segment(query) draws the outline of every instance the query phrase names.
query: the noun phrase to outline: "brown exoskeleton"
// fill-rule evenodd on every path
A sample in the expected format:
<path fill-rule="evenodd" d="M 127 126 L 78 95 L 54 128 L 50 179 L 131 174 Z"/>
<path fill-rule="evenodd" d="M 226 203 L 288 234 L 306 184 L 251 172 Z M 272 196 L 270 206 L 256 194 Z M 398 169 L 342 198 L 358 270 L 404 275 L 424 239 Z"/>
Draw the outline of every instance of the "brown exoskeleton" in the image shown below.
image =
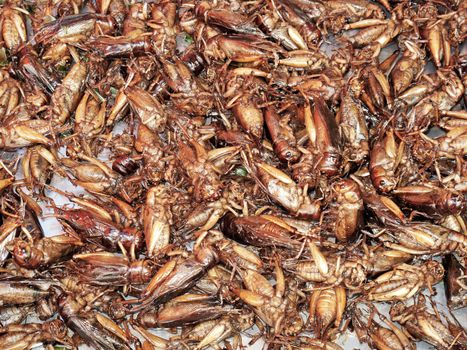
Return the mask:
<path fill-rule="evenodd" d="M 15 109 L 21 102 L 21 90 L 22 88 L 19 82 L 11 78 L 8 73 L 2 71 L 0 75 L 0 111 L 1 115 L 0 120 L 2 121 L 7 120 L 7 116 L 13 113 Z"/>
<path fill-rule="evenodd" d="M 287 118 L 281 118 L 273 107 L 268 107 L 264 113 L 265 122 L 272 140 L 275 152 L 282 161 L 287 162 L 293 162 L 297 161 L 300 154 L 296 147 L 296 140 L 292 130 L 287 123 L 288 122 Z"/>
<path fill-rule="evenodd" d="M 0 347 L 5 350 L 28 349 L 38 343 L 51 343 L 55 342 L 67 345 L 72 343 L 70 338 L 67 335 L 67 328 L 63 322 L 63 321 L 56 319 L 57 320 L 47 321 L 43 323 L 29 323 L 21 325 L 11 325 L 0 328 Z"/>
<path fill-rule="evenodd" d="M 252 308 L 255 313 L 266 325 L 272 329 L 274 335 L 279 335 L 284 331 L 284 327 L 288 327 L 291 321 L 296 322 L 296 318 L 289 314 L 286 318 L 287 304 L 291 301 L 286 295 L 286 283 L 284 275 L 278 261 L 276 261 L 275 266 L 276 284 L 274 288 L 267 279 L 257 272 L 248 269 L 240 273 L 246 289 L 234 289 L 233 292 L 244 302 Z"/>
<path fill-rule="evenodd" d="M 99 134 L 102 130 L 105 125 L 106 110 L 105 109 L 106 106 L 104 102 L 99 101 L 95 98 L 86 90 L 81 100 L 78 104 L 76 108 L 74 122 L 75 120 L 74 128 L 74 132 L 80 134 L 90 136 L 94 136 Z"/>
<path fill-rule="evenodd" d="M 48 121 L 35 119 L 32 120 L 9 124 L 4 126 L 0 126 L 0 150 L 7 150 L 20 148 L 30 146 L 35 144 L 50 145 L 53 143 L 46 135 L 50 133 L 50 126 Z"/>
<path fill-rule="evenodd" d="M 47 266 L 59 261 L 71 254 L 84 244 L 78 239 L 64 235 L 57 235 L 59 236 L 45 237 L 33 243 L 33 244 L 25 240 L 17 239 L 10 243 L 8 248 L 11 252 L 16 263 L 21 266 L 30 269 L 35 269 Z"/>
<path fill-rule="evenodd" d="M 126 251 L 139 251 L 143 246 L 142 232 L 134 227 L 124 227 L 110 220 L 97 215 L 88 210 L 80 209 L 72 209 L 68 210 L 58 209 L 58 218 L 62 219 L 72 227 L 81 238 L 84 241 L 96 243 L 106 247 L 111 250 L 115 251 L 120 250 L 122 246 Z"/>
<path fill-rule="evenodd" d="M 274 59 L 279 53 L 283 52 L 283 49 L 278 45 L 265 39 L 260 36 L 249 34 L 240 34 L 234 35 L 224 34 L 220 34 L 208 39 L 205 45 L 204 53 L 207 57 L 222 60 L 229 59 L 238 62 L 252 62 L 263 59 Z"/>
<path fill-rule="evenodd" d="M 257 252 L 250 247 L 243 246 L 235 241 L 224 237 L 222 232 L 215 230 L 211 230 L 201 234 L 198 238 L 196 244 L 197 245 L 204 241 L 209 242 L 216 250 L 219 257 L 219 261 L 227 265 L 231 265 L 232 267 L 257 271 L 262 271 L 264 267 L 264 263 L 260 258 Z"/>
<path fill-rule="evenodd" d="M 145 204 L 143 208 L 143 222 L 147 253 L 150 257 L 154 255 L 159 251 L 163 250 L 170 243 L 170 234 L 172 219 L 172 214 L 170 206 L 170 193 L 164 185 L 159 185 L 154 187 L 153 187 L 148 191 Z"/>
<path fill-rule="evenodd" d="M 432 57 L 433 61 L 437 68 L 449 65 L 451 56 L 451 48 L 446 25 L 445 27 L 446 21 L 442 19 L 438 19 L 436 7 L 431 3 L 427 3 L 419 9 L 420 15 L 428 19 L 421 33 L 423 37 L 428 43 L 428 47 Z"/>
<path fill-rule="evenodd" d="M 53 41 L 58 41 L 68 43 L 76 43 L 84 41 L 87 38 L 93 33 L 111 34 L 114 29 L 114 20 L 110 16 L 93 13 L 84 13 L 67 16 L 44 24 L 37 30 L 35 40 L 37 44 L 48 44 Z"/>
<path fill-rule="evenodd" d="M 342 179 L 342 180 L 335 182 L 331 185 L 332 191 L 332 195 L 333 200 L 330 204 L 329 209 L 329 217 L 325 217 L 325 221 L 328 221 L 329 230 L 334 234 L 339 241 L 348 241 L 352 240 L 363 223 L 363 199 L 358 185 L 355 181 L 348 179 Z"/>
<path fill-rule="evenodd" d="M 224 316 L 219 319 L 206 321 L 184 330 L 180 337 L 175 337 L 171 339 L 171 342 L 179 340 L 180 338 L 185 342 L 196 342 L 195 349 L 205 349 L 208 347 L 216 347 L 220 343 L 230 337 L 239 338 L 241 332 L 245 331 L 252 327 L 254 323 L 254 314 L 251 312 L 244 312 L 239 315 L 237 314 Z"/>
<path fill-rule="evenodd" d="M 453 190 L 432 186 L 414 185 L 412 186 L 397 187 L 393 192 L 397 198 L 407 205 L 423 212 L 429 215 L 450 215 L 458 215 L 464 212 L 467 208 L 467 198 L 462 194 Z"/>
<path fill-rule="evenodd" d="M 465 235 L 461 233 L 439 225 L 423 222 L 424 223 L 413 222 L 404 224 L 392 224 L 387 228 L 387 232 L 380 232 L 379 239 L 388 247 L 415 255 L 432 254 L 436 255 L 445 254 L 452 252 L 456 252 L 460 254 L 465 254 L 467 247 L 467 240 Z"/>
<path fill-rule="evenodd" d="M 238 207 L 237 200 L 243 198 L 243 190 L 238 183 L 232 182 L 223 189 L 222 197 L 217 200 L 206 203 L 202 203 L 195 207 L 187 216 L 185 224 L 188 228 L 198 228 L 202 231 L 206 231 L 214 227 L 223 216 L 229 211 L 234 211 L 234 208 Z"/>
<path fill-rule="evenodd" d="M 391 75 L 393 83 L 394 94 L 397 96 L 404 92 L 410 85 L 422 72 L 424 65 L 424 60 L 425 54 L 415 42 L 407 40 L 402 43 L 406 46 L 406 48 L 402 56 L 397 62 L 391 71 Z"/>
<path fill-rule="evenodd" d="M 60 84 L 54 91 L 51 100 L 50 118 L 54 125 L 62 125 L 67 121 L 78 105 L 84 85 L 86 82 L 86 78 L 88 74 L 88 68 L 85 62 L 80 61 L 75 63 Z"/>
<path fill-rule="evenodd" d="M 64 177 L 66 176 L 65 172 L 60 168 L 56 150 L 49 150 L 40 145 L 37 145 L 28 149 L 22 160 L 22 169 L 26 180 L 29 185 L 34 186 L 34 185 L 43 186 L 49 181 L 53 174 L 51 170 L 53 170 L 58 174 Z"/>
<path fill-rule="evenodd" d="M 369 300 L 382 301 L 388 301 L 407 300 L 419 292 L 426 287 L 433 293 L 432 286 L 441 281 L 444 275 L 444 269 L 440 263 L 433 260 L 431 260 L 419 266 L 405 264 L 397 265 L 394 269 L 383 274 L 378 277 L 373 281 L 371 281 L 365 286 L 366 294 Z"/>
<path fill-rule="evenodd" d="M 1 13 L 0 20 L 1 38 L 5 45 L 10 51 L 15 52 L 19 48 L 21 44 L 27 41 L 27 36 L 26 23 L 24 19 L 24 14 L 28 14 L 28 12 L 20 7 L 14 6 L 15 5 L 13 1 L 7 1 L 3 8 Z"/>
<path fill-rule="evenodd" d="M 443 262 L 446 270 L 445 283 L 445 287 L 448 306 L 452 309 L 456 309 L 464 307 L 467 305 L 467 286 L 465 281 L 467 277 L 467 257 L 458 257 L 454 254 L 450 254 L 445 257 Z"/>
<path fill-rule="evenodd" d="M 132 304 L 139 303 L 130 309 L 131 313 L 146 309 L 152 305 L 157 305 L 169 300 L 174 297 L 182 294 L 194 286 L 199 279 L 205 275 L 209 268 L 213 267 L 217 263 L 218 257 L 216 251 L 210 247 L 201 247 L 195 251 L 192 255 L 187 258 L 182 259 L 172 258 L 158 270 L 145 289 L 140 299 L 127 301 L 128 304 Z"/>
<path fill-rule="evenodd" d="M 303 218 L 318 219 L 321 213 L 321 201 L 311 199 L 308 193 L 308 184 L 302 188 L 293 181 L 287 174 L 265 162 L 259 162 L 255 163 L 248 160 L 244 155 L 245 166 L 250 173 L 258 183 L 272 199 L 280 204 L 292 214 L 299 217 Z"/>
<path fill-rule="evenodd" d="M 444 314 L 438 311 L 436 305 L 432 302 L 432 311 L 430 311 L 426 301 L 426 297 L 421 294 L 413 305 L 409 306 L 402 302 L 395 303 L 390 310 L 390 316 L 392 320 L 400 323 L 408 332 L 412 336 L 417 339 L 423 340 L 439 349 L 446 349 L 455 348 L 458 344 L 460 349 L 467 347 L 467 337 L 463 328 L 454 317 L 449 318 Z"/>
<path fill-rule="evenodd" d="M 208 159 L 208 152 L 200 143 L 194 140 L 191 140 L 191 146 L 183 142 L 179 142 L 179 152 L 178 157 L 181 163 L 194 187 L 194 196 L 196 201 L 213 201 L 219 199 L 221 195 L 221 191 L 223 186 L 213 164 Z"/>
<path fill-rule="evenodd" d="M 364 311 L 363 305 L 356 305 L 352 312 L 352 324 L 360 342 L 364 342 L 369 344 L 376 349 L 381 350 L 415 350 L 416 346 L 412 340 L 399 328 L 392 322 L 378 312 L 373 304 L 367 304 Z M 375 315 L 378 315 L 380 320 L 389 327 L 388 329 L 375 320 Z"/>
<path fill-rule="evenodd" d="M 264 35 L 240 10 L 233 12 L 227 5 L 214 7 L 208 1 L 201 1 L 195 8 L 195 13 L 200 20 L 204 20 L 208 24 L 214 26 L 219 26 L 228 30 L 246 34 L 253 34 L 261 36 Z"/>
<path fill-rule="evenodd" d="M 153 96 L 147 91 L 136 86 L 130 86 L 125 89 L 125 94 L 127 97 L 131 108 L 133 109 L 143 125 L 144 125 L 154 132 L 162 131 L 166 124 L 167 120 L 167 116 L 163 105 Z"/>
<path fill-rule="evenodd" d="M 357 78 L 353 79 L 343 90 L 341 94 L 341 103 L 339 111 L 336 117 L 340 135 L 343 141 L 343 160 L 359 165 L 368 157 L 370 149 L 369 146 L 369 136 L 368 127 L 365 118 L 363 107 L 358 98 L 362 88 Z"/>
<path fill-rule="evenodd" d="M 372 182 L 376 189 L 384 193 L 392 191 L 397 185 L 396 170 L 401 161 L 402 153 L 404 145 L 403 142 L 397 144 L 393 129 L 389 129 L 382 138 L 376 141 L 371 150 L 370 154 L 369 169 Z"/>
<path fill-rule="evenodd" d="M 359 289 L 366 279 L 368 268 L 365 263 L 361 258 L 347 257 L 341 254 L 334 254 L 331 252 L 323 252 L 313 243 L 309 241 L 309 246 L 312 258 L 304 260 L 294 260 L 284 261 L 284 268 L 292 273 L 300 280 L 325 286 L 323 288 L 330 286 L 338 286 L 342 284 L 348 289 L 355 290 Z"/>
<path fill-rule="evenodd" d="M 27 305 L 36 304 L 36 311 L 40 311 L 37 306 L 41 304 L 41 301 L 45 301 L 50 298 L 53 299 L 57 294 L 61 292 L 58 282 L 50 280 L 21 278 L 23 279 L 11 280 L 5 280 L 0 282 L 0 305 L 3 307 L 14 306 L 18 306 L 22 307 Z M 52 315 L 48 314 L 45 318 L 46 319 Z M 40 317 L 42 315 L 38 312 Z"/>
<path fill-rule="evenodd" d="M 269 219 L 268 217 L 260 216 L 248 216 L 238 217 L 231 213 L 227 213 L 223 218 L 221 222 L 221 230 L 229 237 L 254 246 L 261 247 L 270 247 L 277 246 L 295 250 L 299 250 L 302 245 L 302 242 L 293 237 L 294 229 L 287 224 L 283 225 L 279 225 L 277 221 Z"/>
<path fill-rule="evenodd" d="M 220 318 L 226 315 L 237 313 L 239 311 L 230 307 L 220 305 L 212 296 L 199 294 L 185 294 L 173 299 L 156 312 L 155 310 L 151 310 L 143 311 L 138 314 L 136 322 L 146 328 L 152 328 L 161 327 L 168 328 L 184 326 L 200 323 L 211 320 Z"/>
<path fill-rule="evenodd" d="M 176 108 L 191 114 L 198 115 L 207 115 L 213 106 L 213 100 L 212 95 L 206 83 L 194 76 L 188 67 L 182 61 L 177 59 L 173 63 L 166 60 L 162 61 L 165 80 L 169 86 L 174 92 L 171 96 Z"/>
<path fill-rule="evenodd" d="M 70 268 L 76 272 L 81 280 L 92 285 L 126 285 L 131 284 L 135 285 L 142 284 L 149 282 L 153 276 L 155 269 L 152 260 L 139 260 L 131 261 L 127 258 L 119 255 L 105 252 L 97 252 L 74 255 Z"/>
<path fill-rule="evenodd" d="M 319 290 L 313 291 L 310 300 L 310 306 L 309 310 L 310 316 L 309 320 L 312 325 L 314 333 L 320 338 L 327 338 L 329 333 L 333 332 L 329 327 L 333 326 L 337 328 L 340 326 L 346 306 L 347 299 L 344 287 L 338 286 Z"/>
<path fill-rule="evenodd" d="M 339 135 L 336 120 L 326 103 L 320 96 L 314 99 L 313 115 L 311 112 L 310 107 L 307 103 L 304 107 L 304 116 L 305 124 L 312 152 L 315 159 L 315 165 L 318 171 L 328 176 L 332 176 L 338 174 L 341 159 L 339 145 Z"/>
<path fill-rule="evenodd" d="M 440 88 L 424 98 L 414 106 L 407 116 L 407 121 L 406 130 L 410 132 L 414 130 L 425 130 L 436 121 L 434 117 L 436 114 L 436 110 L 446 110 L 448 111 L 455 106 L 463 95 L 465 89 L 461 79 L 459 77 L 456 72 L 450 70 L 442 72 L 438 70 L 437 74 L 439 75 L 442 82 Z"/>
<path fill-rule="evenodd" d="M 71 293 L 62 293 L 58 299 L 59 313 L 61 317 L 69 328 L 76 334 L 89 346 L 96 349 L 107 349 L 130 350 L 128 338 L 121 328 L 114 322 L 105 316 L 93 311 L 87 312 Z"/>

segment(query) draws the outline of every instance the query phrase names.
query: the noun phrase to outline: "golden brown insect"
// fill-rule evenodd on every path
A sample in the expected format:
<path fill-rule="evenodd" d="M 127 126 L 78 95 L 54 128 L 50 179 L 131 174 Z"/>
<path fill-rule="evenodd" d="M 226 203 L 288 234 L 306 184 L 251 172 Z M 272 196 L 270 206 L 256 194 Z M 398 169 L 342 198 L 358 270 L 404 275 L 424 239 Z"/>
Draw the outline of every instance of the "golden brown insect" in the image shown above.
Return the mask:
<path fill-rule="evenodd" d="M 466 144 L 467 132 L 467 126 L 461 126 L 451 129 L 447 134 L 436 139 L 434 143 L 436 148 L 438 148 L 440 155 L 445 155 L 449 157 L 454 157 L 461 154 L 465 152 L 467 148 Z"/>
<path fill-rule="evenodd" d="M 256 20 L 258 27 L 265 31 L 281 44 L 286 50 L 296 50 L 300 49 L 304 50 L 308 49 L 308 44 L 311 43 L 317 38 L 313 36 L 312 29 L 307 27 L 304 20 L 299 17 L 290 5 L 285 5 L 282 11 L 274 11 L 274 8 L 272 4 L 268 3 L 261 11 Z"/>
<path fill-rule="evenodd" d="M 451 309 L 456 309 L 461 308 L 467 305 L 467 286 L 465 281 L 466 277 L 466 264 L 467 262 L 465 257 L 458 257 L 453 254 L 449 254 L 444 259 L 444 263 L 446 270 L 445 283 L 446 295 L 448 304 Z"/>
<path fill-rule="evenodd" d="M 96 135 L 100 133 L 105 124 L 105 102 L 99 101 L 94 97 L 87 91 L 86 91 L 76 108 L 75 117 L 74 132 L 84 134 L 90 136 Z"/>
<path fill-rule="evenodd" d="M 340 254 L 331 254 L 320 249 L 313 243 L 309 241 L 309 246 L 311 254 L 311 259 L 301 260 L 296 260 L 284 261 L 284 268 L 292 273 L 300 280 L 308 282 L 312 282 L 317 285 L 336 286 L 343 284 L 348 289 L 357 289 L 365 282 L 368 268 L 363 260 L 359 257 L 346 257 Z"/>
<path fill-rule="evenodd" d="M 238 34 L 237 35 L 219 34 L 209 39 L 204 50 L 206 56 L 223 60 L 230 59 L 237 62 L 252 62 L 263 59 L 274 58 L 279 53 L 283 51 L 281 47 L 276 44 L 262 38 L 262 37 L 249 34 Z"/>
<path fill-rule="evenodd" d="M 155 268 L 151 260 L 139 260 L 131 261 L 127 258 L 119 255 L 105 252 L 92 253 L 78 254 L 73 256 L 73 263 L 71 267 L 78 275 L 81 280 L 92 285 L 106 285 L 110 284 L 115 285 L 143 284 L 149 282 L 153 276 Z"/>
<path fill-rule="evenodd" d="M 166 60 L 162 60 L 165 80 L 170 88 L 174 91 L 172 98 L 177 109 L 196 115 L 207 115 L 213 107 L 213 100 L 212 95 L 205 83 L 194 76 L 186 64 L 182 60 L 177 60 L 173 63 Z"/>
<path fill-rule="evenodd" d="M 381 273 L 390 270 L 399 264 L 408 262 L 413 259 L 413 255 L 399 250 L 393 249 L 388 249 L 382 246 L 368 247 L 364 245 L 365 256 L 362 258 L 367 260 L 366 264 L 368 267 L 368 271 L 370 275 L 377 275 Z"/>
<path fill-rule="evenodd" d="M 467 346 L 467 340 L 463 328 L 459 325 L 457 320 L 452 317 L 450 318 L 438 310 L 435 304 L 432 304 L 432 310 L 429 310 L 425 295 L 419 295 L 416 301 L 413 305 L 409 306 L 402 302 L 398 302 L 391 307 L 390 312 L 391 319 L 400 323 L 408 332 L 412 336 L 416 339 L 421 339 L 438 348 L 443 349 L 447 349 L 458 344 L 461 348 Z"/>
<path fill-rule="evenodd" d="M 214 227 L 218 222 L 228 211 L 232 211 L 234 207 L 238 207 L 236 200 L 243 195 L 239 193 L 240 185 L 233 183 L 224 190 L 221 198 L 215 201 L 212 201 L 208 203 L 203 203 L 195 207 L 187 216 L 185 225 L 186 225 L 190 228 L 198 228 L 202 231 L 208 230 Z"/>
<path fill-rule="evenodd" d="M 404 145 L 402 141 L 399 145 L 396 141 L 396 137 L 393 130 L 391 129 L 386 132 L 384 137 L 376 141 L 370 153 L 369 169 L 372 182 L 376 189 L 384 193 L 392 191 L 397 185 L 396 169 L 401 160 L 402 152 Z"/>
<path fill-rule="evenodd" d="M 59 209 L 59 213 L 57 217 L 65 221 L 75 230 L 82 240 L 105 246 L 108 249 L 116 251 L 122 247 L 127 251 L 139 251 L 143 244 L 142 233 L 136 227 L 123 227 L 107 219 L 94 215 L 91 211 L 80 209 L 63 210 Z"/>
<path fill-rule="evenodd" d="M 27 349 L 37 343 L 43 343 L 56 342 L 67 345 L 71 343 L 71 339 L 67 335 L 67 329 L 63 321 L 56 319 L 58 320 L 47 321 L 43 323 L 29 323 L 21 325 L 11 325 L 0 328 L 0 344 L 2 348 L 6 350 L 21 349 Z"/>
<path fill-rule="evenodd" d="M 39 145 L 28 149 L 22 160 L 22 168 L 25 179 L 32 187 L 37 186 L 44 186 L 53 174 L 51 170 L 59 174 L 64 177 L 66 176 L 65 172 L 61 169 L 56 151 L 52 149 L 51 150 Z"/>
<path fill-rule="evenodd" d="M 318 154 L 314 155 L 316 162 L 317 169 L 321 172 L 329 176 L 336 175 L 340 164 L 339 135 L 335 118 L 322 98 L 316 98 L 314 102 L 313 115 L 311 114 L 309 105 L 305 105 L 304 113 L 305 123 L 310 142 L 311 147 L 316 149 Z"/>
<path fill-rule="evenodd" d="M 20 89 L 21 91 L 21 86 L 18 81 L 11 78 L 6 74 L 0 81 L 0 112 L 2 116 L 0 120 L 5 120 L 7 116 L 11 114 L 14 110 L 21 102 L 21 96 Z"/>
<path fill-rule="evenodd" d="M 430 95 L 425 97 L 414 106 L 407 116 L 407 130 L 424 130 L 430 126 L 434 121 L 433 113 L 438 109 L 441 110 L 450 110 L 455 106 L 462 96 L 464 92 L 464 86 L 461 80 L 455 72 L 449 70 L 446 72 L 439 72 L 442 82 L 440 87 Z"/>
<path fill-rule="evenodd" d="M 129 350 L 128 340 L 122 329 L 114 322 L 108 318 L 94 311 L 86 313 L 82 305 L 76 300 L 72 294 L 68 293 L 62 293 L 58 299 L 59 313 L 68 327 L 75 333 L 89 346 L 98 349 L 106 349 L 111 348 L 125 350 Z"/>
<path fill-rule="evenodd" d="M 60 82 L 57 76 L 46 69 L 39 59 L 39 55 L 31 47 L 25 47 L 20 50 L 18 54 L 19 58 L 17 75 L 21 77 L 27 81 L 32 81 L 36 83 L 42 90 L 48 94 L 53 93 L 60 84 Z"/>
<path fill-rule="evenodd" d="M 344 149 L 343 156 L 345 162 L 347 160 L 353 163 L 360 164 L 368 157 L 369 151 L 369 136 L 367 124 L 365 118 L 363 109 L 361 104 L 357 98 L 360 93 L 361 87 L 356 78 L 350 83 L 348 87 L 343 90 L 341 94 L 341 103 L 339 111 L 336 117 L 340 135 L 345 143 L 343 145 Z"/>
<path fill-rule="evenodd" d="M 176 342 L 179 338 L 183 341 L 196 342 L 195 349 L 204 349 L 210 346 L 218 346 L 219 343 L 233 336 L 239 336 L 241 332 L 245 331 L 252 327 L 254 323 L 254 316 L 252 312 L 243 312 L 239 315 L 229 316 L 224 316 L 216 320 L 206 321 L 194 326 L 194 327 L 184 330 L 180 337 L 174 337 Z"/>
<path fill-rule="evenodd" d="M 157 272 L 151 280 L 142 294 L 141 298 L 135 301 L 139 304 L 131 308 L 132 312 L 140 311 L 147 308 L 152 305 L 156 305 L 169 300 L 174 297 L 182 294 L 191 288 L 202 276 L 206 274 L 207 270 L 215 264 L 218 258 L 215 250 L 209 247 L 202 247 L 196 251 L 189 257 L 185 259 L 172 259 L 165 264 Z M 133 300 L 128 303 L 134 303 Z"/>
<path fill-rule="evenodd" d="M 25 147 L 36 144 L 51 145 L 52 141 L 46 136 L 50 131 L 49 123 L 44 120 L 32 120 L 27 122 L 20 122 L 4 126 L 0 126 L 0 149 L 5 149 L 7 150 Z"/>
<path fill-rule="evenodd" d="M 18 265 L 30 269 L 34 269 L 47 266 L 67 257 L 83 245 L 81 241 L 75 238 L 64 235 L 60 235 L 49 238 L 45 237 L 32 244 L 26 241 L 20 239 L 16 239 L 10 243 L 10 249 L 14 259 Z"/>
<path fill-rule="evenodd" d="M 431 18 L 427 23 L 422 33 L 424 38 L 428 41 L 428 47 L 433 58 L 434 62 L 437 67 L 441 67 L 441 60 L 443 60 L 443 66 L 447 66 L 450 61 L 451 49 L 447 35 L 448 35 L 447 31 L 445 27 L 445 22 L 442 20 L 436 20 L 436 18 Z M 427 4 L 427 8 L 433 5 L 431 4 Z M 427 10 L 426 13 L 430 13 Z"/>
<path fill-rule="evenodd" d="M 71 16 L 66 16 L 58 20 L 52 21 L 43 25 L 37 32 L 35 37 L 36 43 L 47 43 L 51 41 L 56 40 L 67 43 L 75 43 L 83 41 L 91 34 L 94 32 L 99 32 L 105 34 L 110 34 L 114 28 L 114 21 L 110 16 L 95 14 L 97 13 L 84 13 Z"/>
<path fill-rule="evenodd" d="M 388 233 L 381 233 L 380 238 L 387 247 L 398 250 L 417 255 L 426 254 L 434 254 L 438 255 L 453 252 L 457 252 L 464 255 L 467 247 L 466 239 L 464 234 L 449 229 L 439 225 L 428 223 L 419 223 L 413 222 L 405 224 L 391 224 L 388 229 Z"/>
<path fill-rule="evenodd" d="M 206 149 L 198 142 L 194 140 L 191 140 L 191 146 L 179 141 L 179 152 L 178 157 L 188 176 L 194 187 L 194 196 L 197 201 L 213 201 L 219 199 L 221 195 L 221 191 L 223 186 L 213 165 L 208 159 L 208 154 Z"/>
<path fill-rule="evenodd" d="M 290 249 L 300 249 L 302 243 L 297 239 L 293 237 L 293 229 L 289 228 L 285 228 L 272 221 L 267 218 L 260 216 L 255 216 L 237 217 L 231 213 L 227 213 L 223 218 L 221 222 L 221 230 L 229 237 L 254 246 L 263 247 L 273 246 L 284 247 Z"/>
<path fill-rule="evenodd" d="M 207 242 L 215 247 L 220 261 L 225 264 L 237 268 L 248 269 L 256 271 L 262 271 L 264 267 L 264 263 L 260 258 L 257 252 L 253 250 L 253 248 L 239 244 L 236 241 L 225 238 L 222 232 L 215 230 L 211 230 L 205 233 L 207 237 L 205 237 L 201 234 L 196 243 Z"/>
<path fill-rule="evenodd" d="M 234 115 L 242 127 L 247 133 L 252 135 L 255 139 L 261 139 L 263 132 L 264 122 L 263 111 L 257 107 L 255 102 L 253 98 L 248 96 L 241 96 L 235 103 L 232 109 Z"/>
<path fill-rule="evenodd" d="M 346 290 L 342 287 L 338 286 L 320 290 L 313 291 L 310 300 L 310 309 L 309 307 L 310 316 L 309 320 L 313 326 L 313 330 L 321 339 L 329 332 L 333 332 L 328 328 L 333 326 L 337 328 L 339 327 L 342 321 L 344 312 L 346 308 Z"/>
<path fill-rule="evenodd" d="M 312 200 L 308 193 L 308 186 L 306 185 L 302 188 L 298 185 L 284 172 L 264 162 L 259 162 L 255 164 L 247 160 L 245 165 L 248 171 L 253 174 L 255 179 L 272 199 L 281 205 L 292 214 L 298 217 L 316 219 L 320 216 L 321 210 L 321 200 Z"/>
<path fill-rule="evenodd" d="M 144 89 L 134 86 L 130 86 L 125 89 L 125 94 L 131 107 L 135 112 L 142 124 L 149 128 L 152 131 L 157 132 L 163 129 L 167 121 L 167 116 L 163 106 L 157 99 Z"/>
<path fill-rule="evenodd" d="M 392 270 L 381 275 L 374 280 L 368 283 L 365 287 L 367 296 L 369 300 L 382 301 L 389 301 L 406 300 L 419 293 L 422 289 L 426 287 L 431 291 L 433 285 L 441 281 L 444 274 L 444 269 L 440 263 L 433 260 L 431 260 L 419 266 L 404 264 L 397 266 Z"/>
<path fill-rule="evenodd" d="M 376 349 L 381 350 L 415 350 L 416 346 L 410 338 L 406 335 L 402 329 L 398 328 L 395 324 L 379 313 L 378 313 L 373 305 L 369 304 L 364 306 L 368 309 L 366 311 L 362 305 L 358 304 L 352 312 L 352 323 L 355 328 L 358 338 L 360 342 L 366 342 Z M 388 329 L 375 320 L 376 314 L 382 322 L 389 327 Z M 365 313 L 370 315 L 365 316 Z"/>
<path fill-rule="evenodd" d="M 331 187 L 333 192 L 332 197 L 333 202 L 331 202 L 329 209 L 330 212 L 328 217 L 330 229 L 339 241 L 348 241 L 353 239 L 363 222 L 363 202 L 361 193 L 358 184 L 352 180 L 348 179 L 344 179 L 333 183 Z"/>
<path fill-rule="evenodd" d="M 83 62 L 76 62 L 64 78 L 59 86 L 55 89 L 51 99 L 51 103 L 50 118 L 55 125 L 61 125 L 67 121 L 78 105 L 88 72 L 87 65 Z"/>
<path fill-rule="evenodd" d="M 200 323 L 214 319 L 220 318 L 230 313 L 235 314 L 237 311 L 229 307 L 219 305 L 210 295 L 186 294 L 172 300 L 164 305 L 160 310 L 156 312 L 151 310 L 140 312 L 137 317 L 137 323 L 146 328 L 151 328 L 162 327 L 167 328 L 185 326 Z"/>
<path fill-rule="evenodd" d="M 285 312 L 288 300 L 284 297 L 285 291 L 285 280 L 283 272 L 277 261 L 275 267 L 276 284 L 275 289 L 263 275 L 251 270 L 246 270 L 241 273 L 243 282 L 246 288 L 233 291 L 240 299 L 252 308 L 257 316 L 268 326 L 272 328 L 274 334 L 280 334 L 282 330 L 289 320 L 285 319 Z"/>
<path fill-rule="evenodd" d="M 465 196 L 452 190 L 434 187 L 430 187 L 421 185 L 416 185 L 412 186 L 398 187 L 393 192 L 403 203 L 428 214 L 429 215 L 439 214 L 444 215 L 458 215 L 466 210 L 466 201 Z"/>
<path fill-rule="evenodd" d="M 204 1 L 196 6 L 195 11 L 196 15 L 210 25 L 217 25 L 229 30 L 231 30 L 240 33 L 262 35 L 262 33 L 254 24 L 249 21 L 249 19 L 240 12 L 234 12 L 227 8 L 218 7 L 218 8 L 212 7 L 208 2 Z"/>
<path fill-rule="evenodd" d="M 393 83 L 394 94 L 397 96 L 406 90 L 415 79 L 419 76 L 423 69 L 423 60 L 425 56 L 425 52 L 420 49 L 417 44 L 408 40 L 403 42 L 406 48 L 400 60 L 399 59 L 391 71 L 391 75 Z"/>
<path fill-rule="evenodd" d="M 298 150 L 296 148 L 296 142 L 295 137 L 292 130 L 287 124 L 287 119 L 281 119 L 273 107 L 268 107 L 264 113 L 265 122 L 272 139 L 274 147 L 274 150 L 278 156 L 282 161 L 289 162 L 294 162 L 298 160 L 299 154 Z"/>
<path fill-rule="evenodd" d="M 169 244 L 172 219 L 172 216 L 169 199 L 170 194 L 163 185 L 158 185 L 150 189 L 147 194 L 145 206 L 143 208 L 143 223 L 146 246 L 148 256 L 152 256 L 163 249 Z"/>
<path fill-rule="evenodd" d="M 28 14 L 27 11 L 19 7 L 17 7 L 7 3 L 2 9 L 1 20 L 1 36 L 3 41 L 8 49 L 13 52 L 16 51 L 21 44 L 27 41 L 27 35 L 26 24 L 24 18 L 24 13 Z"/>
<path fill-rule="evenodd" d="M 16 281 L 12 280 L 0 281 L 0 302 L 2 306 L 17 305 L 31 304 L 50 295 L 57 283 L 49 280 L 31 279 L 21 279 Z"/>

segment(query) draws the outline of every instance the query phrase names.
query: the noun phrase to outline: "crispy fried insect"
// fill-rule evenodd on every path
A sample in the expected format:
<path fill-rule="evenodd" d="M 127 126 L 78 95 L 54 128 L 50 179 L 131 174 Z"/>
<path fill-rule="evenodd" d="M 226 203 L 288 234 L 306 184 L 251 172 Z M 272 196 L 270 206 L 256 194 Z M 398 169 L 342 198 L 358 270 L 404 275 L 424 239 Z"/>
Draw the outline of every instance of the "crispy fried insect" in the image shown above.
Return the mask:
<path fill-rule="evenodd" d="M 435 304 L 432 304 L 432 310 L 430 310 L 425 296 L 421 294 L 413 305 L 409 306 L 403 302 L 399 302 L 392 305 L 389 313 L 392 320 L 398 322 L 416 339 L 421 339 L 438 348 L 443 349 L 447 349 L 458 344 L 461 348 L 466 346 L 467 340 L 465 333 L 456 319 L 452 316 L 447 316 L 443 313 L 439 312 Z"/>

